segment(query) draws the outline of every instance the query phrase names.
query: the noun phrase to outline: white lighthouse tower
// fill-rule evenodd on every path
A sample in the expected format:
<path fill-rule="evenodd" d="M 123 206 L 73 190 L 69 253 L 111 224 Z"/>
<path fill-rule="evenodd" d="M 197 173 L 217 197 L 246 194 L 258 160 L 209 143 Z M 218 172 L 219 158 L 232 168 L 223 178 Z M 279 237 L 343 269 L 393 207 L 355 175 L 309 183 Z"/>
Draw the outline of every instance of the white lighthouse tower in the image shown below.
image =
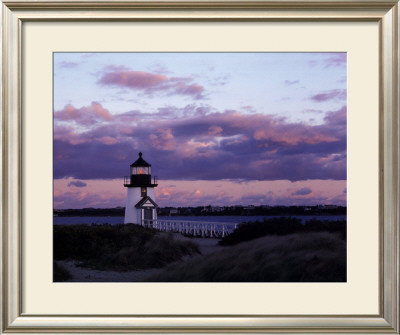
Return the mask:
<path fill-rule="evenodd" d="M 155 198 L 154 189 L 157 185 L 157 181 L 155 176 L 152 183 L 151 176 L 151 165 L 142 158 L 142 154 L 140 151 L 139 157 L 135 162 L 130 165 L 130 177 L 125 177 L 124 183 L 124 187 L 127 187 L 127 197 L 126 202 L 124 223 L 131 223 L 143 225 L 148 225 L 152 224 L 152 220 L 157 220 L 157 214 L 156 209 L 158 206 L 155 202 Z"/>

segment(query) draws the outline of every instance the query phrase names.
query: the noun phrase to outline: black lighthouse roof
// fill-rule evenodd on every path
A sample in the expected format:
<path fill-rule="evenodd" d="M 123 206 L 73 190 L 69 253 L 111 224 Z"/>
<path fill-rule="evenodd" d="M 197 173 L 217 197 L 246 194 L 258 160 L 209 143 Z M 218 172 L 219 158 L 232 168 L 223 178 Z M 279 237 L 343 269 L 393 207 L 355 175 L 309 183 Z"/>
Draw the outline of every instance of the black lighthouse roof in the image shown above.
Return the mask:
<path fill-rule="evenodd" d="M 142 152 L 139 152 L 139 157 L 135 162 L 130 165 L 132 167 L 137 167 L 139 166 L 144 167 L 150 167 L 151 165 L 145 161 L 142 157 Z"/>

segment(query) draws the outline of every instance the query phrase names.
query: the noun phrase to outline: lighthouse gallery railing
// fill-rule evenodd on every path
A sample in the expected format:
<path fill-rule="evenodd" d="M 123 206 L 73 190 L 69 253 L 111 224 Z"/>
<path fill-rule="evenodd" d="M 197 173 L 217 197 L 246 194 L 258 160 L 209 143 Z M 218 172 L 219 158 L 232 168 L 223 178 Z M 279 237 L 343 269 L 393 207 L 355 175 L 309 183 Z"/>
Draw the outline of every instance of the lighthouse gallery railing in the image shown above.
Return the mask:
<path fill-rule="evenodd" d="M 131 184 L 131 176 L 124 176 L 124 186 L 132 185 Z M 157 184 L 158 180 L 158 176 L 153 176 L 152 178 L 153 178 L 151 181 L 151 176 L 150 175 L 149 180 L 150 184 L 152 182 L 153 184 Z"/>
<path fill-rule="evenodd" d="M 159 220 L 161 219 L 152 220 L 142 220 L 142 226 L 168 232 L 175 232 L 180 233 L 191 236 L 212 237 L 220 238 L 230 234 L 233 230 L 237 228 L 238 224 L 236 223 L 212 222 L 191 221 L 177 220 Z"/>

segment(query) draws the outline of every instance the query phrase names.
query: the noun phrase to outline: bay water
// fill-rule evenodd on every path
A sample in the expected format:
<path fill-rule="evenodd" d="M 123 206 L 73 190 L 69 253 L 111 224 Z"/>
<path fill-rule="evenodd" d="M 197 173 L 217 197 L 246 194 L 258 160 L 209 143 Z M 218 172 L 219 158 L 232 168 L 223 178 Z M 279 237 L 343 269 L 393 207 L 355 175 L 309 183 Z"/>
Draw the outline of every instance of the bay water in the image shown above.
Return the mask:
<path fill-rule="evenodd" d="M 263 221 L 264 219 L 285 217 L 283 216 L 160 216 L 157 218 L 161 220 L 182 221 L 208 222 L 233 223 L 239 223 L 257 221 Z M 71 225 L 78 224 L 106 224 L 115 225 L 124 223 L 124 216 L 55 216 L 53 219 L 53 224 Z M 289 216 L 291 217 L 300 219 L 304 223 L 307 221 L 314 219 L 322 221 L 338 221 L 347 220 L 345 215 L 322 216 L 314 215 L 312 216 Z"/>

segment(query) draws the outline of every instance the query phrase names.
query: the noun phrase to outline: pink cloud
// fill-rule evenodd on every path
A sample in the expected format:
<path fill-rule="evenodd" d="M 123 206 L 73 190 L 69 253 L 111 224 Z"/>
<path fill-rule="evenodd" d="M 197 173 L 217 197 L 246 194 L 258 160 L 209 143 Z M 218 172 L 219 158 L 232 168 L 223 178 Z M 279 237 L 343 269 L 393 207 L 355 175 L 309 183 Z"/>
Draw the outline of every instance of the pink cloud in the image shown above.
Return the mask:
<path fill-rule="evenodd" d="M 165 187 L 159 184 L 159 187 L 155 188 L 155 195 L 157 203 L 161 206 L 176 206 L 178 203 L 187 204 L 189 203 L 189 199 L 193 199 L 192 198 L 193 191 L 189 191 L 180 189 L 175 187 Z"/>
<path fill-rule="evenodd" d="M 346 65 L 347 61 L 347 53 L 337 53 L 333 55 L 325 60 L 325 66 L 328 67 L 336 67 Z"/>
<path fill-rule="evenodd" d="M 104 136 L 99 138 L 96 140 L 104 144 L 109 145 L 115 144 L 119 142 L 118 140 L 112 137 L 108 136 Z"/>
<path fill-rule="evenodd" d="M 60 194 L 54 196 L 54 204 L 55 208 L 86 208 L 90 207 L 97 208 L 111 208 L 124 205 L 125 195 L 121 194 L 120 196 L 101 194 L 102 193 L 90 193 L 86 191 L 84 192 L 64 192 Z"/>
<path fill-rule="evenodd" d="M 158 130 L 156 134 L 150 134 L 149 137 L 151 145 L 156 148 L 162 150 L 173 150 L 176 146 L 176 144 L 174 140 L 174 136 L 171 129 L 167 128 L 168 129 L 162 129 Z"/>
<path fill-rule="evenodd" d="M 219 126 L 210 126 L 208 129 L 208 134 L 211 135 L 218 135 L 222 133 L 223 129 Z"/>
<path fill-rule="evenodd" d="M 190 195 L 195 198 L 200 198 L 204 196 L 203 192 L 199 189 L 197 189 Z"/>
<path fill-rule="evenodd" d="M 203 99 L 204 87 L 196 83 L 192 83 L 192 79 L 188 78 L 169 77 L 165 75 L 139 71 L 133 71 L 125 69 L 113 68 L 112 71 L 106 72 L 100 79 L 98 83 L 102 85 L 106 85 L 130 88 L 130 89 L 142 91 L 146 94 L 152 94 L 156 92 L 163 92 L 169 95 L 185 95 L 190 96 L 195 99 Z"/>
<path fill-rule="evenodd" d="M 109 72 L 103 75 L 103 77 L 98 82 L 104 85 L 113 85 L 127 87 L 133 89 L 148 89 L 153 87 L 159 85 L 167 80 L 167 78 L 165 75 L 153 74 L 145 72 L 137 71 L 117 71 L 115 72 Z"/>
<path fill-rule="evenodd" d="M 73 145 L 75 145 L 85 143 L 89 141 L 88 139 L 83 137 L 82 134 L 75 132 L 73 127 L 69 126 L 61 126 L 57 124 L 54 127 L 54 140 L 62 141 L 63 142 L 67 142 Z M 65 154 L 57 153 L 55 158 L 60 157 L 66 158 Z"/>
<path fill-rule="evenodd" d="M 90 130 L 81 133 L 75 132 L 73 127 L 69 126 L 61 126 L 57 124 L 54 127 L 54 140 L 56 140 L 69 143 L 73 145 L 77 145 L 86 143 L 90 143 L 96 141 L 106 145 L 110 145 L 118 143 L 119 141 L 116 137 L 116 135 L 112 136 L 109 132 L 104 130 L 108 127 L 102 127 L 98 129 Z M 108 133 L 111 135 L 102 136 L 106 133 Z M 62 153 L 59 157 L 63 157 Z M 114 130 L 117 131 L 117 129 Z"/>
<path fill-rule="evenodd" d="M 173 80 L 172 78 L 171 82 L 167 85 L 165 85 L 165 89 L 166 89 L 170 90 L 169 95 L 179 94 L 180 95 L 188 95 L 194 97 L 195 99 L 199 99 L 203 98 L 202 94 L 204 90 L 203 86 L 196 84 L 188 84 L 186 79 L 182 78 L 182 79 Z"/>
<path fill-rule="evenodd" d="M 294 145 L 301 143 L 314 144 L 324 142 L 334 142 L 338 140 L 335 136 L 330 135 L 319 132 L 312 127 L 299 124 L 295 125 L 281 124 L 279 125 L 271 126 L 265 129 L 259 129 L 254 132 L 254 138 L 257 140 L 270 140 L 276 142 L 285 144 Z"/>
<path fill-rule="evenodd" d="M 92 102 L 90 106 L 82 107 L 78 109 L 71 105 L 66 105 L 62 110 L 54 112 L 54 120 L 59 121 L 65 121 L 74 122 L 78 124 L 87 125 L 91 125 L 98 122 L 110 121 L 112 120 L 112 116 L 108 110 L 102 107 L 102 105 L 96 102 Z"/>

